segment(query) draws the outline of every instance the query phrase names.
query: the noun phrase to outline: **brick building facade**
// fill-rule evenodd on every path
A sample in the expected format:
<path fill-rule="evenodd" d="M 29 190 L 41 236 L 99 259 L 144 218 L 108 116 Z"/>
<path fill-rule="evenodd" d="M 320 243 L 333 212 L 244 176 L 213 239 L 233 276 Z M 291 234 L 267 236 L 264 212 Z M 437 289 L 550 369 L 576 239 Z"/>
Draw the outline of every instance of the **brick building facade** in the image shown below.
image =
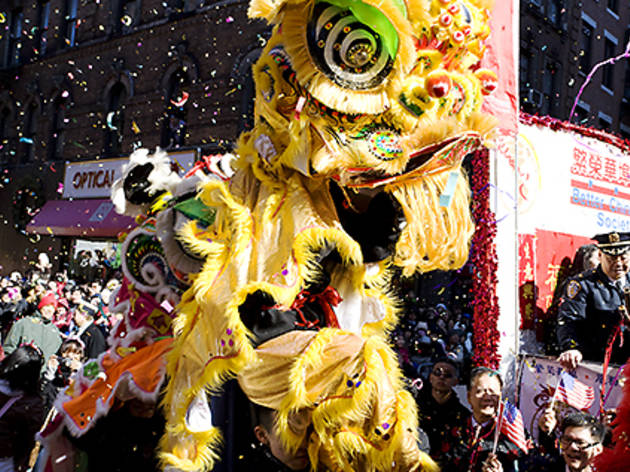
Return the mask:
<path fill-rule="evenodd" d="M 266 25 L 246 19 L 247 0 L 230 0 L 212 3 L 201 0 L 6 0 L 0 10 L 0 201 L 4 203 L 0 208 L 0 263 L 4 271 L 25 268 L 27 261 L 35 260 L 37 251 L 49 251 L 52 259 L 61 260 L 71 244 L 66 237 L 27 234 L 25 228 L 35 210 L 49 200 L 60 198 L 64 167 L 67 162 L 124 157 L 140 146 L 155 149 L 158 145 L 168 150 L 192 150 L 201 155 L 228 149 L 251 116 L 251 99 L 253 92 L 250 69 L 267 37 Z"/>
<path fill-rule="evenodd" d="M 520 94 L 521 108 L 526 112 L 552 116 L 564 120 L 568 119 L 577 94 L 594 66 L 598 63 L 623 53 L 629 40 L 630 3 L 619 0 L 521 0 L 520 5 Z M 630 59 L 625 58 L 614 64 L 599 68 L 583 91 L 571 121 L 578 124 L 608 130 L 630 139 Z"/>

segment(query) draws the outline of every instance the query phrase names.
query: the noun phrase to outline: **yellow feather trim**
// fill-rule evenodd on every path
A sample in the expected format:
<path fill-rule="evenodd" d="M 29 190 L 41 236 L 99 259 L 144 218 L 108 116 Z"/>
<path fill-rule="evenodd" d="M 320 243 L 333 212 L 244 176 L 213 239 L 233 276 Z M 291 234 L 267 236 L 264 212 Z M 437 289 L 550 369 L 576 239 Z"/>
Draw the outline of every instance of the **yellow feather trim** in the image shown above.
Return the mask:
<path fill-rule="evenodd" d="M 277 0 L 251 0 L 248 9 L 248 16 L 251 18 L 258 18 L 265 19 L 267 22 L 272 23 L 276 21 L 276 18 L 279 12 L 286 2 Z"/>
<path fill-rule="evenodd" d="M 207 470 L 212 470 L 215 464 L 220 458 L 218 451 L 221 447 L 223 443 L 221 434 L 219 428 L 212 428 L 210 431 L 198 433 L 192 433 L 184 428 L 171 429 L 160 439 L 159 449 L 163 451 L 168 451 L 172 450 L 174 452 L 163 452 L 159 454 L 160 461 L 163 467 L 170 466 L 182 471 L 189 472 L 197 472 Z M 180 439 L 185 437 L 184 444 Z M 177 443 L 173 440 L 177 437 Z"/>
<path fill-rule="evenodd" d="M 404 276 L 409 276 L 416 271 L 424 272 L 434 270 L 454 270 L 462 266 L 467 260 L 469 243 L 474 231 L 474 224 L 470 215 L 470 192 L 462 170 L 455 169 L 460 175 L 449 206 L 445 207 L 440 206 L 439 199 L 444 190 L 450 174 L 446 172 L 424 176 L 415 181 L 404 183 L 387 189 L 396 199 L 402 207 L 407 223 L 397 243 L 394 263 L 402 267 Z"/>
<path fill-rule="evenodd" d="M 309 442 L 309 455 L 314 471 L 321 459 L 333 470 L 366 471 L 391 470 L 391 463 L 398 462 L 397 471 L 411 470 L 423 456 L 416 447 L 417 415 L 413 398 L 405 391 L 395 355 L 384 340 L 375 337 L 367 340 L 354 358 L 346 358 L 331 372 L 330 347 L 342 340 L 347 343 L 350 339 L 341 337 L 349 334 L 335 329 L 325 328 L 318 333 L 290 366 L 288 392 L 283 397 L 276 416 L 276 428 L 286 450 L 293 451 L 303 444 L 305 438 L 290 429 L 290 416 L 305 409 L 311 410 L 311 419 L 315 435 Z M 324 369 L 328 372 L 329 386 L 324 392 L 310 389 L 314 386 L 311 376 Z M 381 435 L 374 434 L 374 430 L 385 423 L 389 424 Z M 344 379 L 352 380 L 356 385 L 348 387 Z M 356 470 L 356 464 L 362 465 Z"/>

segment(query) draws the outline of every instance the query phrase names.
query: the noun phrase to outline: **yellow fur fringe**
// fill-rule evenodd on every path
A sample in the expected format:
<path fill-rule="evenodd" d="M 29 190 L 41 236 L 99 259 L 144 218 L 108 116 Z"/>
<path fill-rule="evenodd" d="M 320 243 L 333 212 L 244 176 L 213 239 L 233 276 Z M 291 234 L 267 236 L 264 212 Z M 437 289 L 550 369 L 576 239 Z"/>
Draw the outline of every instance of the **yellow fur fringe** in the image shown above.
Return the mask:
<path fill-rule="evenodd" d="M 304 439 L 292 432 L 289 426 L 290 415 L 304 408 L 312 409 L 312 423 L 317 436 L 311 441 L 309 449 L 312 470 L 316 470 L 322 448 L 333 463 L 333 470 L 372 472 L 379 470 L 391 470 L 392 463 L 398 462 L 397 471 L 412 470 L 420 461 L 427 470 L 436 470 L 431 460 L 415 448 L 417 425 L 417 415 L 413 398 L 404 390 L 395 355 L 383 339 L 371 338 L 366 341 L 360 358 L 365 368 L 361 386 L 353 389 L 350 397 L 343 395 L 334 396 L 322 401 L 314 402 L 305 387 L 307 371 L 314 371 L 320 368 L 325 349 L 342 332 L 326 328 L 319 332 L 304 353 L 297 358 L 291 370 L 289 394 L 285 397 L 276 417 L 276 425 L 286 449 L 293 451 L 300 447 Z M 397 392 L 393 404 L 378 405 L 383 400 L 381 390 L 386 383 L 392 391 Z M 372 432 L 379 426 L 385 419 L 393 427 L 387 431 L 391 438 L 386 441 Z M 362 464 L 358 470 L 355 464 Z"/>
<path fill-rule="evenodd" d="M 458 169 L 460 176 L 449 206 L 445 207 L 440 206 L 439 199 L 444 190 L 449 176 L 448 172 L 426 176 L 417 180 L 387 188 L 401 205 L 408 224 L 403 231 L 396 246 L 395 264 L 403 268 L 403 275 L 409 276 L 418 271 L 424 272 L 434 270 L 454 270 L 462 266 L 467 260 L 469 243 L 474 231 L 474 224 L 470 216 L 470 192 L 462 171 Z"/>

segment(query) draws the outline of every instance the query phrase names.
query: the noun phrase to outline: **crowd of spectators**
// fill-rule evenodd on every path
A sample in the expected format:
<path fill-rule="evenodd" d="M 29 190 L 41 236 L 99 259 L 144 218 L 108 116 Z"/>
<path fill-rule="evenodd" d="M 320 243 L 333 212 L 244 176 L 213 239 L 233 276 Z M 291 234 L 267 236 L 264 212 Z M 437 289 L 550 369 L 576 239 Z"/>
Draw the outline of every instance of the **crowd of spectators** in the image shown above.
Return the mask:
<path fill-rule="evenodd" d="M 412 291 L 405 298 L 405 310 L 393 334 L 393 341 L 399 356 L 399 360 L 405 376 L 412 379 L 417 378 L 428 378 L 429 371 L 434 361 L 441 358 L 449 358 L 456 362 L 463 371 L 467 371 L 470 366 L 473 351 L 472 332 L 472 315 L 456 305 L 449 309 L 445 304 L 441 303 L 434 306 L 425 307 L 418 303 Z"/>
<path fill-rule="evenodd" d="M 494 435 L 504 386 L 498 373 L 484 368 L 472 369 L 472 316 L 465 308 L 440 303 L 433 306 L 422 306 L 411 291 L 405 298 L 405 308 L 392 337 L 403 371 L 417 403 L 423 448 L 446 471 L 463 470 L 489 472 L 520 470 L 565 470 L 588 472 L 593 458 L 603 449 L 604 427 L 589 415 L 573 416 L 560 420 L 551 409 L 541 417 L 538 436 L 543 439 L 526 456 L 510 437 Z M 0 278 L 0 341 L 0 406 L 9 405 L 10 414 L 0 415 L 0 443 L 21 445 L 0 448 L 0 470 L 27 470 L 34 441 L 34 432 L 41 427 L 59 392 L 87 359 L 95 358 L 106 350 L 109 331 L 120 318 L 109 313 L 108 306 L 113 293 L 120 284 L 120 277 L 108 267 L 97 268 L 89 255 L 83 254 L 75 266 L 90 269 L 77 279 L 64 273 L 52 273 L 47 257 L 43 254 L 26 274 L 16 272 Z M 467 385 L 466 396 L 457 397 L 456 385 Z M 4 468 L 3 460 L 13 465 L 13 469 Z M 98 435 L 97 444 L 104 439 Z M 273 430 L 273 422 L 266 429 Z"/>
<path fill-rule="evenodd" d="M 26 470 L 35 439 L 34 433 L 41 427 L 60 390 L 67 386 L 72 376 L 86 360 L 96 358 L 107 349 L 107 339 L 111 329 L 120 319 L 119 315 L 110 315 L 108 308 L 111 297 L 120 284 L 120 275 L 94 253 L 83 250 L 71 265 L 71 276 L 66 272 L 53 272 L 48 256 L 42 252 L 24 275 L 17 271 L 0 277 L 0 407 L 9 406 L 4 414 L 0 414 L 0 453 L 0 470 Z"/>

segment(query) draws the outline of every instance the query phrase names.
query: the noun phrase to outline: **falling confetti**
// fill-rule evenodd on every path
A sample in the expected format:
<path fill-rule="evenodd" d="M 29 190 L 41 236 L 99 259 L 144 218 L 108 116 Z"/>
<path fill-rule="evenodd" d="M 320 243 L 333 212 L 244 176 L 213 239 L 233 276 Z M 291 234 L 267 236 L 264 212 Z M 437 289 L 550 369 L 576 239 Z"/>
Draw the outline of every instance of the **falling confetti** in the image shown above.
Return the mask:
<path fill-rule="evenodd" d="M 133 120 L 131 126 L 132 130 L 135 134 L 139 134 L 141 131 L 139 127 L 135 121 L 136 120 Z"/>
<path fill-rule="evenodd" d="M 108 128 L 112 130 L 117 130 L 118 128 L 112 123 L 115 112 L 109 112 L 106 119 Z"/>
<path fill-rule="evenodd" d="M 174 105 L 178 107 L 182 107 L 187 101 L 189 97 L 189 93 L 187 92 L 182 92 L 182 97 L 178 100 L 177 101 L 171 100 L 170 102 Z"/>

